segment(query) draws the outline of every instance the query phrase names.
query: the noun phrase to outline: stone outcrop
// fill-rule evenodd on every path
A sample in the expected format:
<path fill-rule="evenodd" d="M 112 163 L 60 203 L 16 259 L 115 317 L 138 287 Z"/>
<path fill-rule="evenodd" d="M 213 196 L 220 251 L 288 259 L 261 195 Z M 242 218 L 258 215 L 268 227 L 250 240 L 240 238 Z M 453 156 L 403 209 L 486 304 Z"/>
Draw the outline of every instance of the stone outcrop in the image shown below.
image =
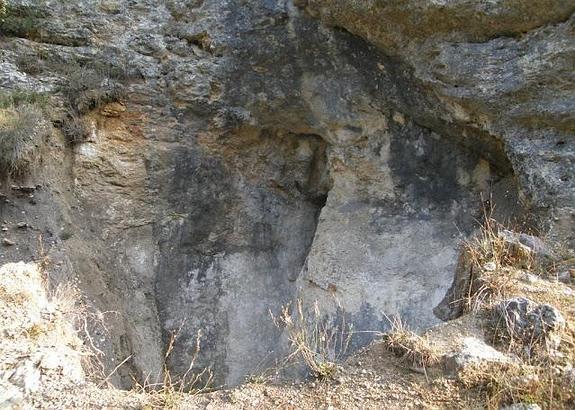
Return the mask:
<path fill-rule="evenodd" d="M 462 340 L 461 349 L 456 352 L 445 356 L 444 361 L 445 371 L 449 374 L 457 375 L 457 373 L 473 366 L 512 363 L 514 358 L 504 354 L 485 343 L 483 340 L 471 337 L 467 337 Z"/>
<path fill-rule="evenodd" d="M 110 312 L 111 334 L 100 337 L 101 349 L 119 361 L 131 354 L 132 358 L 117 374 L 117 383 L 129 384 L 131 373 L 143 377 L 161 372 L 164 348 L 173 332 L 179 336 L 169 366 L 176 373 L 187 370 L 198 329 L 205 334 L 198 366 L 212 366 L 219 384 L 236 384 L 249 374 L 271 364 L 282 354 L 282 335 L 268 315 L 298 296 L 310 303 L 317 300 L 332 320 L 343 316 L 359 330 L 386 330 L 391 316 L 400 315 L 411 327 L 424 328 L 441 321 L 433 312 L 453 282 L 460 238 L 470 234 L 487 198 L 496 204 L 498 218 L 513 218 L 531 210 L 553 237 L 572 242 L 574 183 L 572 178 L 573 152 L 573 7 L 569 2 L 546 0 L 536 7 L 519 0 L 498 4 L 479 1 L 437 2 L 282 1 L 200 0 L 140 1 L 108 0 L 100 2 L 46 2 L 34 6 L 34 30 L 12 29 L 0 41 L 0 86 L 3 92 L 18 90 L 51 93 L 51 121 L 58 127 L 66 117 L 64 88 L 70 84 L 70 65 L 106 72 L 121 70 L 122 101 L 90 108 L 82 116 L 89 130 L 87 140 L 70 147 L 56 129 L 47 143 L 41 168 L 27 178 L 39 188 L 32 194 L 21 195 L 2 184 L 1 216 L 9 225 L 27 221 L 34 229 L 16 231 L 10 239 L 28 245 L 3 247 L 5 261 L 35 255 L 38 236 L 56 264 L 55 280 L 77 278 L 94 307 Z M 20 15 L 31 9 L 30 1 L 12 0 L 7 4 Z M 371 333 L 358 333 L 354 347 L 368 343 Z"/>
<path fill-rule="evenodd" d="M 526 298 L 519 297 L 501 301 L 494 309 L 493 314 L 496 328 L 500 328 L 507 337 L 520 340 L 531 347 L 538 344 L 543 343 L 548 347 L 557 349 L 561 340 L 560 333 L 564 328 L 566 321 L 557 308 L 548 304 L 537 304 Z"/>

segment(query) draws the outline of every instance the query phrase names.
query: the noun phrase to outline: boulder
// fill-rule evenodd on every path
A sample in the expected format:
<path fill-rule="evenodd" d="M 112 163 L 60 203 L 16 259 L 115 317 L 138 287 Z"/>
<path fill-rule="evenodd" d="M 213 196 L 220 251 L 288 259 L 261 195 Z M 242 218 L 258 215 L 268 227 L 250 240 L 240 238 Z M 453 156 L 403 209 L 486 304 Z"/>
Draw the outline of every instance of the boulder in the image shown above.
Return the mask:
<path fill-rule="evenodd" d="M 494 309 L 494 319 L 498 328 L 502 327 L 507 335 L 512 338 L 517 338 L 527 343 L 539 342 L 542 341 L 549 342 L 556 347 L 559 341 L 555 334 L 565 327 L 565 320 L 559 310 L 548 304 L 538 304 L 526 298 L 521 297 L 517 297 L 500 302 Z"/>
<path fill-rule="evenodd" d="M 517 259 L 517 263 L 521 266 L 528 266 L 535 262 L 541 264 L 545 264 L 553 261 L 555 257 L 553 251 L 540 238 L 523 233 L 519 233 L 508 230 L 503 230 L 498 233 L 499 238 L 501 238 L 507 243 L 512 254 Z"/>
<path fill-rule="evenodd" d="M 31 360 L 27 360 L 20 364 L 9 378 L 10 382 L 17 386 L 21 388 L 27 393 L 32 393 L 38 391 L 41 385 L 41 374 L 40 370 L 35 363 Z"/>
<path fill-rule="evenodd" d="M 460 350 L 445 357 L 444 366 L 446 373 L 451 374 L 455 374 L 472 364 L 491 363 L 508 363 L 513 361 L 512 358 L 497 350 L 485 343 L 484 341 L 474 337 L 468 337 L 463 340 L 463 345 Z"/>

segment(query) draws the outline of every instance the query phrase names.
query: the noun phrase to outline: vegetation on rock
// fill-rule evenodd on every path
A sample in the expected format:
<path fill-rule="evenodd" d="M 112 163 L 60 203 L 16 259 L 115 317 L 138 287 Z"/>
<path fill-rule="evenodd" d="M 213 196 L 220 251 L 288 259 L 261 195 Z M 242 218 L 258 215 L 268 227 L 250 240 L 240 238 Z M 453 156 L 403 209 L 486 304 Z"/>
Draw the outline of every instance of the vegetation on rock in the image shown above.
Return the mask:
<path fill-rule="evenodd" d="M 0 171 L 5 175 L 13 176 L 24 174 L 37 159 L 45 138 L 50 134 L 50 125 L 45 119 L 43 111 L 36 105 L 25 103 L 14 105 L 0 109 Z"/>

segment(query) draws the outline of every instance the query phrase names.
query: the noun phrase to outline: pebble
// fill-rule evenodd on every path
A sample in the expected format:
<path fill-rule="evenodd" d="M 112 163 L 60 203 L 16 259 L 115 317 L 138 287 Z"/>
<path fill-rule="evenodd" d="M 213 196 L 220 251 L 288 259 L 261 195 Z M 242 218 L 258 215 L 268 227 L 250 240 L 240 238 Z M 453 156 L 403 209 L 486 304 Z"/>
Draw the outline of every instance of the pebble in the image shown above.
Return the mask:
<path fill-rule="evenodd" d="M 488 262 L 483 265 L 483 270 L 491 272 L 496 270 L 496 263 L 492 261 L 490 262 Z"/>
<path fill-rule="evenodd" d="M 536 282 L 537 282 L 538 278 L 537 276 L 529 272 L 523 272 L 523 275 L 521 276 L 521 280 L 526 283 L 532 284 Z"/>
<path fill-rule="evenodd" d="M 40 362 L 40 367 L 45 370 L 52 370 L 56 369 L 60 367 L 60 363 L 63 359 L 54 352 L 50 352 L 45 354 L 44 355 Z"/>
<path fill-rule="evenodd" d="M 6 238 L 3 238 L 2 241 L 3 245 L 6 246 L 11 246 L 15 245 L 15 242 L 12 241 Z"/>
<path fill-rule="evenodd" d="M 557 275 L 557 279 L 559 282 L 566 283 L 570 283 L 572 279 L 570 271 L 566 270 L 566 271 L 559 272 Z"/>

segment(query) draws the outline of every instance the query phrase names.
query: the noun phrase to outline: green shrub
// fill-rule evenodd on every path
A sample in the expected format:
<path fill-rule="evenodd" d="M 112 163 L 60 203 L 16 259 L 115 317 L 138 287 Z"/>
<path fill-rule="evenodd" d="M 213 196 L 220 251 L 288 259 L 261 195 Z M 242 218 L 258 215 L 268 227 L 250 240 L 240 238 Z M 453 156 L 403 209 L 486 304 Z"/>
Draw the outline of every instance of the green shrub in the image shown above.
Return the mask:
<path fill-rule="evenodd" d="M 67 141 L 71 144 L 75 144 L 83 142 L 89 137 L 90 131 L 84 120 L 80 117 L 72 113 L 65 120 L 62 125 L 62 131 L 65 136 Z"/>
<path fill-rule="evenodd" d="M 117 101 L 123 97 L 123 87 L 119 81 L 120 77 L 119 73 L 103 65 L 95 67 L 85 67 L 77 65 L 73 65 L 64 69 L 63 73 L 68 83 L 60 89 L 69 102 L 71 109 L 78 114 L 84 114 L 101 105 L 110 102 Z"/>
<path fill-rule="evenodd" d="M 33 54 L 24 53 L 17 56 L 16 61 L 15 61 L 20 71 L 24 72 L 31 75 L 36 75 L 42 73 L 45 69 L 43 60 L 40 56 Z"/>
<path fill-rule="evenodd" d="M 43 93 L 33 92 L 25 90 L 15 90 L 8 92 L 0 92 L 0 109 L 6 109 L 11 107 L 18 106 L 24 104 L 34 105 L 42 109 L 46 108 L 49 102 L 49 96 L 47 93 Z"/>
<path fill-rule="evenodd" d="M 3 175 L 8 176 L 20 175 L 26 172 L 31 164 L 37 159 L 40 147 L 43 143 L 44 139 L 49 133 L 49 124 L 44 117 L 43 111 L 38 106 L 29 104 L 23 104 L 16 107 L 14 106 L 8 108 L 0 109 L 0 171 Z"/>
<path fill-rule="evenodd" d="M 43 20 L 48 17 L 46 13 L 36 6 L 32 7 L 28 6 L 19 6 L 9 5 L 4 2 L 0 4 L 1 15 L 0 16 L 0 33 L 4 35 L 33 39 L 41 38 L 41 28 Z"/>

